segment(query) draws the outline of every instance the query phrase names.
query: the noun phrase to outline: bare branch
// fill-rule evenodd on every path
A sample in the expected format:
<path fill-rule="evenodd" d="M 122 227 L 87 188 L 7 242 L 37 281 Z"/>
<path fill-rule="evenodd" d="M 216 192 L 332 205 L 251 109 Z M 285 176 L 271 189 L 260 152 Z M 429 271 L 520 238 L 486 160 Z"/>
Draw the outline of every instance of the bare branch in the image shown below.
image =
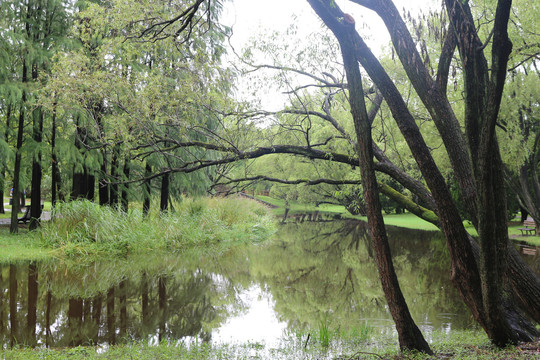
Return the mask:
<path fill-rule="evenodd" d="M 225 182 L 220 183 L 224 185 L 248 181 L 254 182 L 255 181 L 266 181 L 284 184 L 293 185 L 303 184 L 308 185 L 330 184 L 331 185 L 356 185 L 361 184 L 361 180 L 339 180 L 323 178 L 314 180 L 304 179 L 288 180 L 270 177 L 262 175 L 257 175 L 257 176 L 241 178 L 237 179 L 230 179 Z"/>

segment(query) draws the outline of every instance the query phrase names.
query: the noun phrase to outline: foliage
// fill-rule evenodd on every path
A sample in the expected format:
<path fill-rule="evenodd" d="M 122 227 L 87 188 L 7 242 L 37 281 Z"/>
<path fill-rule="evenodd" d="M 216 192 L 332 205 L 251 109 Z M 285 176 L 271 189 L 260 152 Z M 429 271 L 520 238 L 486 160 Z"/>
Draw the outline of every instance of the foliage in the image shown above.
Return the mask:
<path fill-rule="evenodd" d="M 185 199 L 177 208 L 176 212 L 161 214 L 154 212 L 145 218 L 140 210 L 130 210 L 127 214 L 121 210 L 99 205 L 88 201 L 74 201 L 56 205 L 53 214 L 53 221 L 44 223 L 38 235 L 46 246 L 58 249 L 66 256 L 78 256 L 97 255 L 114 257 L 154 250 L 170 250 L 177 251 L 194 246 L 210 246 L 219 243 L 228 244 L 252 241 L 261 241 L 267 239 L 274 230 L 273 220 L 262 206 L 252 201 L 243 199 L 200 199 Z"/>
<path fill-rule="evenodd" d="M 304 347 L 300 341 L 292 337 L 276 348 L 262 345 L 256 346 L 251 343 L 245 343 L 232 345 L 199 343 L 191 344 L 169 344 L 163 343 L 153 346 L 140 342 L 134 342 L 130 344 L 112 346 L 105 349 L 90 347 L 80 347 L 60 349 L 16 349 L 4 350 L 3 355 L 7 358 L 15 360 L 52 359 L 68 359 L 72 360 L 85 359 L 91 360 L 106 359 L 172 359 L 249 359 L 255 357 L 259 359 L 332 359 L 336 358 L 359 359 L 393 359 L 397 360 L 444 359 L 460 360 L 471 359 L 505 359 L 524 360 L 533 358 L 538 355 L 534 346 L 509 347 L 504 349 L 495 349 L 480 331 L 453 331 L 449 334 L 442 332 L 434 334 L 432 345 L 436 356 L 425 356 L 414 353 L 396 354 L 396 349 L 386 343 L 384 338 L 369 344 L 365 344 L 358 351 L 358 343 L 353 340 L 340 342 L 340 348 L 329 352 L 316 347 Z"/>

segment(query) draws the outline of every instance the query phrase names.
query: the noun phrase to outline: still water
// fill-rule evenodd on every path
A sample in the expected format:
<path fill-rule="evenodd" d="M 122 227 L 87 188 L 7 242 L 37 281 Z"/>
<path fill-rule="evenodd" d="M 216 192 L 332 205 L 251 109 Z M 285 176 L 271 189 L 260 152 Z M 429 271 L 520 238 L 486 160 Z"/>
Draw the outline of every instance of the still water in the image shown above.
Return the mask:
<path fill-rule="evenodd" d="M 18 345 L 57 347 L 84 345 L 105 345 L 137 340 L 150 342 L 205 341 L 216 343 L 250 342 L 271 345 L 292 334 L 308 334 L 323 325 L 350 334 L 369 328 L 373 336 L 394 334 L 395 330 L 383 296 L 365 223 L 336 221 L 327 223 L 284 224 L 272 241 L 263 244 L 243 245 L 218 253 L 148 254 L 132 259 L 83 264 L 66 263 L 59 261 L 40 263 L 0 264 L 0 341 L 3 349 Z M 445 243 L 439 233 L 389 227 L 388 234 L 401 286 L 416 322 L 428 336 L 434 330 L 450 332 L 454 329 L 467 329 L 475 326 L 469 312 L 448 280 L 449 263 Z M 523 247 L 526 259 L 538 270 L 538 257 L 535 247 Z"/>

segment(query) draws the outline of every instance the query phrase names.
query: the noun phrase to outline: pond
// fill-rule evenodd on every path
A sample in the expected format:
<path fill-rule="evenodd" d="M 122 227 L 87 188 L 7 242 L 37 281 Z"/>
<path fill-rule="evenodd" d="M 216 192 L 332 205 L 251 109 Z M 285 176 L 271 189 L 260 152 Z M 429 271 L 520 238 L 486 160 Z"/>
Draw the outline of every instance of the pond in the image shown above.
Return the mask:
<path fill-rule="evenodd" d="M 372 336 L 395 335 L 394 327 L 383 296 L 374 262 L 374 254 L 365 223 L 356 221 L 335 221 L 331 222 L 292 223 L 283 225 L 273 240 L 263 244 L 243 245 L 219 253 L 203 251 L 179 254 L 148 254 L 132 259 L 80 264 L 57 261 L 40 263 L 0 264 L 0 340 L 4 349 L 17 345 L 52 347 L 116 344 L 140 339 L 154 345 L 161 341 L 210 342 L 217 344 L 245 342 L 276 344 L 289 335 L 308 340 L 310 335 L 324 327 L 344 334 Z M 469 312 L 450 283 L 448 256 L 444 241 L 440 233 L 388 227 L 388 232 L 395 264 L 403 291 L 415 320 L 427 336 L 434 330 L 445 332 L 476 327 Z M 537 248 L 524 246 L 525 257 L 538 270 Z"/>

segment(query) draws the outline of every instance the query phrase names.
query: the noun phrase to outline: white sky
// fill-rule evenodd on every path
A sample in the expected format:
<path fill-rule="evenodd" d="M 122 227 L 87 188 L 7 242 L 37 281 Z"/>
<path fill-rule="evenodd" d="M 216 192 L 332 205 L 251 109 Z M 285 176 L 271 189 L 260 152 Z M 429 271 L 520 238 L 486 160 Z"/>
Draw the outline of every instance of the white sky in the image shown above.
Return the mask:
<path fill-rule="evenodd" d="M 297 36 L 304 39 L 308 34 L 319 31 L 323 25 L 306 0 L 226 0 L 222 20 L 225 25 L 232 26 L 233 32 L 231 43 L 239 54 L 243 48 L 248 47 L 250 38 L 264 35 L 273 31 L 286 30 L 292 23 L 296 22 L 298 31 Z M 352 15 L 356 22 L 357 30 L 375 54 L 379 54 L 382 47 L 387 46 L 390 40 L 387 31 L 379 17 L 373 12 L 347 0 L 337 0 L 338 4 L 343 11 Z M 400 12 L 405 8 L 413 14 L 418 13 L 420 9 L 425 12 L 440 7 L 441 0 L 393 0 Z M 278 96 L 279 91 L 269 88 L 265 90 L 261 89 L 258 99 L 263 99 L 263 107 L 269 110 L 279 110 L 286 101 L 285 97 Z M 237 95 L 249 101 L 249 96 Z M 240 89 L 244 86 L 239 84 Z"/>
<path fill-rule="evenodd" d="M 298 22 L 299 36 L 316 31 L 323 25 L 311 8 L 306 0 L 229 0 L 225 2 L 224 21 L 226 25 L 233 26 L 234 32 L 232 42 L 234 46 L 240 48 L 246 45 L 250 36 L 263 32 L 267 29 L 276 30 L 285 29 L 293 22 Z M 356 19 L 357 29 L 362 36 L 367 36 L 366 40 L 376 53 L 378 46 L 388 43 L 389 38 L 382 22 L 375 13 L 347 0 L 337 1 L 342 10 L 350 14 Z M 440 7 L 440 0 L 393 0 L 400 12 L 405 8 L 413 14 L 421 9 L 425 11 Z M 368 26 L 365 28 L 359 26 L 363 22 Z"/>

